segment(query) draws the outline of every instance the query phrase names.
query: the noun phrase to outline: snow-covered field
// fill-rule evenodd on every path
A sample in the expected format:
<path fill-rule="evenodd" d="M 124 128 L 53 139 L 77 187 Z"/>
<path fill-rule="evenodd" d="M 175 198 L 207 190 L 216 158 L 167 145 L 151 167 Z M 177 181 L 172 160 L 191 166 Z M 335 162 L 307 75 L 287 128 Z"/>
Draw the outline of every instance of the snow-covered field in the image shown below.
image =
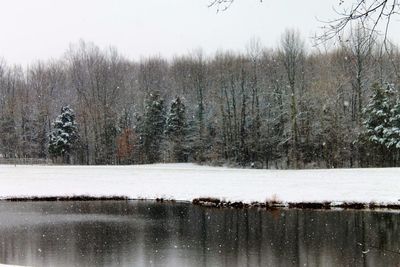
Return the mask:
<path fill-rule="evenodd" d="M 188 201 L 200 197 L 213 197 L 223 199 L 227 201 L 262 202 L 273 199 L 285 202 L 302 202 L 345 201 L 389 203 L 400 204 L 400 168 L 374 169 L 299 170 L 256 170 L 198 166 L 193 164 L 157 164 L 158 165 L 122 166 L 26 166 L 0 165 L 0 197 L 59 196 L 85 195 L 96 196 L 126 196 L 130 198 L 144 198 L 148 199 L 165 198 Z"/>

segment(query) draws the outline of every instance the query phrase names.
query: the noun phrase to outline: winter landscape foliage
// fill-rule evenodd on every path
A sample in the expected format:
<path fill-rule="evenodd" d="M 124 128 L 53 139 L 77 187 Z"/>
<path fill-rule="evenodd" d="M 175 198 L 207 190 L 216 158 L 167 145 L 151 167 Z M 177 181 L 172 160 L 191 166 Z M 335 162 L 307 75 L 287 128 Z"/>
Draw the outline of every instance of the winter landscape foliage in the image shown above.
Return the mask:
<path fill-rule="evenodd" d="M 67 106 L 61 108 L 61 113 L 53 124 L 53 128 L 54 128 L 49 137 L 49 153 L 51 157 L 55 158 L 60 157 L 64 157 L 64 162 L 69 162 L 69 156 L 73 149 L 74 144 L 78 138 L 77 127 L 75 120 L 75 115 L 73 110 Z"/>
<path fill-rule="evenodd" d="M 137 164 L 163 162 L 206 162 L 220 165 L 227 164 L 265 168 L 344 167 L 399 166 L 400 136 L 399 67 L 400 55 L 397 45 L 383 44 L 377 39 L 371 41 L 369 33 L 357 27 L 337 46 L 329 50 L 307 49 L 299 33 L 290 29 L 283 34 L 280 45 L 273 49 L 264 48 L 257 40 L 250 41 L 245 53 L 223 51 L 207 57 L 199 51 L 168 60 L 160 57 L 150 57 L 137 62 L 126 59 L 114 49 L 101 50 L 95 45 L 82 42 L 72 47 L 62 59 L 49 62 L 40 62 L 24 69 L 19 66 L 9 66 L 3 62 L 0 67 L 0 158 L 20 158 L 51 159 L 56 162 L 76 164 Z"/>

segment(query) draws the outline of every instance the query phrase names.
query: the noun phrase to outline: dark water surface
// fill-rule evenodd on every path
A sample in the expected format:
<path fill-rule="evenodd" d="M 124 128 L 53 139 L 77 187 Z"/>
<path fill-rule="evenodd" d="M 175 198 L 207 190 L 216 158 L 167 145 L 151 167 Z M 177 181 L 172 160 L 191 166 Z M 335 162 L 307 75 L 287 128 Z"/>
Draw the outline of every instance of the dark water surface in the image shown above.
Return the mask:
<path fill-rule="evenodd" d="M 400 266 L 400 213 L 361 211 L 327 211 L 293 210 L 259 211 L 255 209 L 249 210 L 219 210 L 203 208 L 182 203 L 172 204 L 163 204 L 151 202 L 123 201 L 105 202 L 0 202 L 0 263 L 37 266 L 233 266 Z"/>

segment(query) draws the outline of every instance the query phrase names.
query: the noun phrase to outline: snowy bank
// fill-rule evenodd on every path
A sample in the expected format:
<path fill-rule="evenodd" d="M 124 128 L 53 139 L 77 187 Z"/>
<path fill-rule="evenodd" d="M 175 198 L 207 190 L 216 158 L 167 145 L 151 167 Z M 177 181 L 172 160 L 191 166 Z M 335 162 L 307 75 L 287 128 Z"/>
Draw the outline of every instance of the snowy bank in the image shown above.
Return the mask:
<path fill-rule="evenodd" d="M 96 196 L 126 196 L 133 199 L 152 199 L 161 198 L 188 201 L 201 197 L 210 197 L 222 199 L 227 201 L 260 202 L 273 199 L 284 202 L 355 202 L 400 203 L 400 168 L 372 169 L 295 170 L 274 170 L 232 169 L 228 168 L 199 166 L 192 164 L 158 164 L 154 165 L 122 166 L 26 166 L 0 165 L 0 197 L 61 196 L 83 195 Z"/>

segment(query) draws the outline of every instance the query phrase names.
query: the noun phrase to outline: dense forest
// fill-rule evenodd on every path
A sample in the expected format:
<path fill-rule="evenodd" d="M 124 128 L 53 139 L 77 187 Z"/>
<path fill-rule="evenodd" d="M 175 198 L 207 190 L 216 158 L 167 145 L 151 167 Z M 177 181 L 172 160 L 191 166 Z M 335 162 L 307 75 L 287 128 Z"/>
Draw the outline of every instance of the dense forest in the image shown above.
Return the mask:
<path fill-rule="evenodd" d="M 168 60 L 159 56 L 133 61 L 125 58 L 112 48 L 104 50 L 90 43 L 81 42 L 71 46 L 62 58 L 46 62 L 38 62 L 25 68 L 7 65 L 4 61 L 0 65 L 0 158 L 21 159 L 25 158 L 52 159 L 55 163 L 78 164 L 139 164 L 161 162 L 196 162 L 220 165 L 224 164 L 260 168 L 288 168 L 400 166 L 400 106 L 398 89 L 400 82 L 400 54 L 397 46 L 371 37 L 367 31 L 357 27 L 330 49 L 307 49 L 304 41 L 299 33 L 288 29 L 275 49 L 266 49 L 254 38 L 242 52 L 221 51 L 206 57 L 200 50 Z"/>

